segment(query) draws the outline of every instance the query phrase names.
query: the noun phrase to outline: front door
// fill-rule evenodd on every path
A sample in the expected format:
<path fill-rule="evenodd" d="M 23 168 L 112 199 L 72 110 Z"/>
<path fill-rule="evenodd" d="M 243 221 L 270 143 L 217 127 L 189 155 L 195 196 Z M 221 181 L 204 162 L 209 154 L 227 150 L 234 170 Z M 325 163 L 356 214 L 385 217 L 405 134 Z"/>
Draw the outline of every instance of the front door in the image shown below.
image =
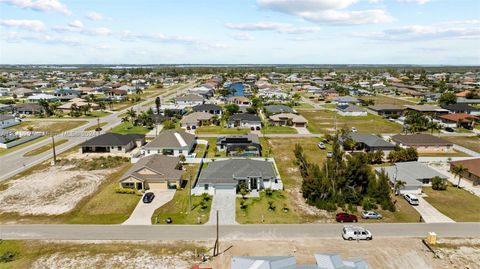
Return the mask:
<path fill-rule="evenodd" d="M 256 178 L 251 178 L 250 181 L 250 188 L 251 190 L 255 190 L 258 189 L 258 179 Z"/>
<path fill-rule="evenodd" d="M 143 185 L 142 183 L 136 183 L 137 187 L 136 185 L 137 189 L 138 190 L 142 190 L 143 188 L 142 184 Z"/>

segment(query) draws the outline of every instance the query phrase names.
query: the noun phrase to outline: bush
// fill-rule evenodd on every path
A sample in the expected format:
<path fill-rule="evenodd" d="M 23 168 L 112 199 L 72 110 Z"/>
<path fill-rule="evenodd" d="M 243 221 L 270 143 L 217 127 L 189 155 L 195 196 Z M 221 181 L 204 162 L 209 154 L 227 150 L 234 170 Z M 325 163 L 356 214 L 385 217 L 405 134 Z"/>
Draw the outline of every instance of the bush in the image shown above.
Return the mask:
<path fill-rule="evenodd" d="M 315 204 L 314 204 L 317 208 L 329 211 L 329 212 L 333 212 L 336 211 L 337 207 L 335 203 L 327 201 L 321 200 L 317 200 Z"/>
<path fill-rule="evenodd" d="M 13 252 L 8 251 L 0 255 L 0 263 L 6 263 L 11 262 L 15 260 L 18 254 L 19 253 Z"/>
<path fill-rule="evenodd" d="M 116 189 L 115 187 L 115 192 L 121 194 L 136 194 L 140 193 L 135 189 L 133 189 L 127 188 L 117 187 Z"/>
<path fill-rule="evenodd" d="M 368 210 L 377 209 L 378 207 L 375 202 L 375 200 L 369 197 L 365 197 L 362 202 L 362 206 L 364 210 Z"/>
<path fill-rule="evenodd" d="M 437 176 L 436 176 L 432 178 L 432 189 L 435 190 L 446 190 L 448 185 L 446 179 L 443 179 Z"/>
<path fill-rule="evenodd" d="M 240 208 L 242 209 L 246 209 L 247 207 L 246 201 L 243 199 L 240 201 Z"/>
<path fill-rule="evenodd" d="M 273 201 L 268 201 L 268 208 L 270 211 L 274 211 L 276 208 L 276 206 L 275 206 Z"/>
<path fill-rule="evenodd" d="M 273 190 L 269 188 L 265 189 L 265 194 L 268 196 L 272 196 L 273 194 Z"/>

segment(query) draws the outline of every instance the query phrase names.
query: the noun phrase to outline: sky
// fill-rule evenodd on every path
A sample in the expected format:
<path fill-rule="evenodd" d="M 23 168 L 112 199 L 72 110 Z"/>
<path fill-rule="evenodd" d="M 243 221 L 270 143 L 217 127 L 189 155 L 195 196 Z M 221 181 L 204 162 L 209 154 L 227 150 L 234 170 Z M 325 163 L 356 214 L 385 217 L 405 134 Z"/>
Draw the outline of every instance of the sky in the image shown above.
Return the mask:
<path fill-rule="evenodd" d="M 134 0 L 0 0 L 0 64 L 410 64 L 443 65 L 480 65 L 480 0 Z"/>

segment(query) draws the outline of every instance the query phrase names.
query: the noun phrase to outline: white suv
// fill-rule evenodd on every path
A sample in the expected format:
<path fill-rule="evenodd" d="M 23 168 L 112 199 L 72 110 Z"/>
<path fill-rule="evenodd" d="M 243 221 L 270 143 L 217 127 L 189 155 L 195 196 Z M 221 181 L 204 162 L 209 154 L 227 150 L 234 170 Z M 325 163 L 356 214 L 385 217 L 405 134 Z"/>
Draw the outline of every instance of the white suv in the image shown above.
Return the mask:
<path fill-rule="evenodd" d="M 342 236 L 344 240 L 371 240 L 374 238 L 373 237 L 369 230 L 366 229 L 362 227 L 356 226 L 345 226 L 342 230 Z"/>
<path fill-rule="evenodd" d="M 419 201 L 417 197 L 413 194 L 410 194 L 408 193 L 404 195 L 404 197 L 410 204 L 415 206 L 418 205 L 419 205 Z"/>

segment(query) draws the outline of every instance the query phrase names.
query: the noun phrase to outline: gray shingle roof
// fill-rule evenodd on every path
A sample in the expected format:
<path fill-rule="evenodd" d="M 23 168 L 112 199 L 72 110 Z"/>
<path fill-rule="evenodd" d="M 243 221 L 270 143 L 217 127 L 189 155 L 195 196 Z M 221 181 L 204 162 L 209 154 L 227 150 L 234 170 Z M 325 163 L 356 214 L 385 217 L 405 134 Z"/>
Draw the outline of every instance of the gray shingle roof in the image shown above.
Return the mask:
<path fill-rule="evenodd" d="M 395 178 L 406 182 L 408 186 L 422 186 L 421 179 L 430 179 L 436 176 L 443 178 L 447 178 L 442 174 L 422 163 L 416 162 L 403 162 L 401 163 L 397 163 L 393 166 L 382 167 L 374 168 L 379 174 L 383 168 L 384 169 L 391 182 L 395 182 Z"/>
<path fill-rule="evenodd" d="M 391 148 L 393 149 L 396 146 L 392 144 L 375 135 L 369 134 L 349 133 L 348 137 L 350 137 L 354 140 L 359 143 L 362 143 L 370 147 L 374 147 Z"/>
<path fill-rule="evenodd" d="M 239 114 L 234 114 L 230 116 L 228 120 L 229 122 L 238 120 L 245 121 L 257 122 L 261 122 L 261 120 L 259 116 L 253 114 L 245 113 L 237 113 Z"/>
<path fill-rule="evenodd" d="M 213 104 L 201 104 L 203 105 L 199 105 L 192 107 L 193 112 L 194 111 L 213 111 L 220 110 L 221 112 L 222 108 L 220 106 Z"/>
<path fill-rule="evenodd" d="M 146 136 L 139 134 L 129 134 L 125 135 L 114 133 L 107 133 L 100 135 L 86 141 L 79 145 L 82 147 L 85 146 L 123 146 L 128 144 L 133 141 L 135 141 L 139 139 L 142 139 Z"/>
<path fill-rule="evenodd" d="M 198 182 L 198 184 L 213 183 L 237 183 L 237 181 L 233 179 L 253 177 L 272 178 L 276 177 L 276 173 L 271 162 L 262 160 L 242 159 L 231 159 L 229 160 L 217 161 L 209 163 L 207 167 L 201 171 Z"/>
<path fill-rule="evenodd" d="M 272 114 L 283 113 L 294 113 L 294 111 L 291 107 L 284 105 L 268 105 L 270 106 L 266 106 L 265 108 L 267 112 Z"/>
<path fill-rule="evenodd" d="M 183 131 L 175 130 L 167 130 L 162 132 L 153 140 L 143 147 L 147 149 L 168 148 L 178 148 L 187 149 L 193 143 L 195 139 L 195 135 L 190 134 Z M 179 136 L 185 142 L 186 146 L 181 144 L 182 140 L 179 140 Z"/>

